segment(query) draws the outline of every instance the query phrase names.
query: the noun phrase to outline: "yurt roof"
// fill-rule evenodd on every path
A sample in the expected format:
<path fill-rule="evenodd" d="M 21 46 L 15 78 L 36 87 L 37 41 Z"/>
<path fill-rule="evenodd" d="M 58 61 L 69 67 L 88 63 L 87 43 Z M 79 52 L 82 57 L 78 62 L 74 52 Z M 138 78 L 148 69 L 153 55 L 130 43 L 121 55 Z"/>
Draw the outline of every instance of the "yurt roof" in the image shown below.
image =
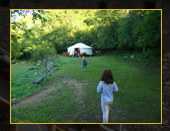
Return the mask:
<path fill-rule="evenodd" d="M 67 48 L 93 48 L 82 43 L 78 43 L 74 45 Z"/>

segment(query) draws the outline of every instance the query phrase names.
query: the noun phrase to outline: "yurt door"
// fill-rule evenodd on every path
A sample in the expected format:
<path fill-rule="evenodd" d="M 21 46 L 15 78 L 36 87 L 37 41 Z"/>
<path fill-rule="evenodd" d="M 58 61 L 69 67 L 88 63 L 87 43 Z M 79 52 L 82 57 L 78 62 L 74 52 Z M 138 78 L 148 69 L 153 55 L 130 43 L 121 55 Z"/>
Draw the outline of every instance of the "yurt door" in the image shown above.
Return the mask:
<path fill-rule="evenodd" d="M 80 54 L 80 48 L 74 48 L 74 52 L 76 56 L 79 56 Z"/>

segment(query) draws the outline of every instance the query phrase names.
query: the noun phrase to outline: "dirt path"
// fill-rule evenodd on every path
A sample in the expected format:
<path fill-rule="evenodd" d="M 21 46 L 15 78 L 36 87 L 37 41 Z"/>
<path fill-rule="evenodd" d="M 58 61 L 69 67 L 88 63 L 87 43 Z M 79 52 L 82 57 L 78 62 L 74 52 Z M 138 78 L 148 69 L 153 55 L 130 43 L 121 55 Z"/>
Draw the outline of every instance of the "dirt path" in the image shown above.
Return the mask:
<path fill-rule="evenodd" d="M 61 85 L 56 86 L 55 84 L 51 85 L 50 85 L 47 87 L 32 95 L 27 97 L 24 99 L 20 101 L 15 104 L 12 105 L 12 107 L 13 109 L 19 107 L 24 106 L 30 104 L 34 104 L 44 99 L 46 99 L 52 97 L 50 94 L 52 92 L 57 89 L 61 87 Z"/>
<path fill-rule="evenodd" d="M 85 82 L 83 83 L 78 82 L 76 79 L 71 79 L 67 80 L 60 80 L 60 82 L 56 84 L 56 83 L 49 85 L 45 88 L 30 96 L 29 96 L 22 100 L 12 105 L 12 109 L 19 108 L 17 107 L 25 106 L 30 104 L 34 104 L 43 100 L 53 97 L 50 93 L 62 87 L 63 84 L 68 84 L 71 88 L 75 88 L 75 94 L 74 92 L 75 97 L 75 101 L 77 104 L 79 109 L 82 109 L 83 107 L 84 99 L 83 101 L 84 97 L 84 93 L 82 89 L 83 86 L 88 85 Z"/>
<path fill-rule="evenodd" d="M 75 100 L 78 105 L 81 105 L 82 108 L 82 105 L 84 102 L 83 98 L 84 100 L 84 92 L 82 88 L 87 85 L 87 82 L 85 82 L 81 83 L 74 79 L 72 79 L 65 82 L 66 83 L 72 87 L 76 88 L 75 89 L 75 94 L 74 92 L 75 98 Z"/>
<path fill-rule="evenodd" d="M 88 85 L 88 82 L 87 81 L 81 82 L 81 83 L 74 79 L 72 79 L 66 82 L 64 83 L 66 83 L 75 89 L 74 96 L 74 100 L 76 104 L 76 108 L 77 106 L 76 110 L 79 110 L 74 113 L 72 113 L 73 115 L 72 114 L 72 119 L 67 121 L 69 122 L 67 123 L 72 122 L 78 118 L 78 117 L 82 116 L 82 111 L 83 111 L 87 110 L 85 108 L 84 100 L 85 92 L 83 90 L 84 87 Z"/>

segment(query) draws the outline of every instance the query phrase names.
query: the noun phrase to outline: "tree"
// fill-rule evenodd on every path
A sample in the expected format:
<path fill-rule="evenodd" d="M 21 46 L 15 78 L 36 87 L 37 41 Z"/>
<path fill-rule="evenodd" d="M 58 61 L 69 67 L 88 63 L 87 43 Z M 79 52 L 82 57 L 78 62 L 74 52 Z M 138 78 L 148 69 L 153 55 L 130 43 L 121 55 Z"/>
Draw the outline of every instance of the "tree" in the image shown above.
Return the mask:
<path fill-rule="evenodd" d="M 20 17 L 11 23 L 11 28 L 11 52 L 12 56 L 19 58 L 24 57 L 33 58 L 34 60 L 42 58 L 47 56 L 47 54 L 58 52 L 66 51 L 67 47 L 74 44 L 78 42 L 82 42 L 93 47 L 95 49 L 104 49 L 111 50 L 120 48 L 124 50 L 137 50 L 142 51 L 145 53 L 150 52 L 154 49 L 159 53 L 159 49 L 161 37 L 161 11 L 152 10 L 154 11 L 148 10 L 149 11 L 141 10 L 98 10 L 54 10 L 50 11 L 34 10 L 13 10 L 11 14 L 12 18 L 17 13 Z"/>

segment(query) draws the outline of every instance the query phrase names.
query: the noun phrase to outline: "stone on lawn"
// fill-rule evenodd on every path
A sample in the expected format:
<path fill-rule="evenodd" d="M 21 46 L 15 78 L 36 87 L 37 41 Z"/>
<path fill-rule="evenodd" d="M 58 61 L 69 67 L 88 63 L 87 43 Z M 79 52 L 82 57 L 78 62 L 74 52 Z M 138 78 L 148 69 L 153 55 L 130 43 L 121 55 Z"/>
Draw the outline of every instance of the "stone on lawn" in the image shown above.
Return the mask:
<path fill-rule="evenodd" d="M 37 60 L 37 64 L 38 66 L 41 65 L 42 61 L 41 60 Z"/>
<path fill-rule="evenodd" d="M 46 69 L 49 71 L 51 71 L 53 68 L 53 62 L 48 62 L 47 65 Z"/>
<path fill-rule="evenodd" d="M 125 61 L 128 57 L 129 56 L 124 56 L 123 58 Z"/>
<path fill-rule="evenodd" d="M 134 57 L 134 55 L 131 55 L 130 58 L 133 59 Z"/>
<path fill-rule="evenodd" d="M 12 98 L 11 101 L 12 104 L 16 103 L 16 98 Z"/>
<path fill-rule="evenodd" d="M 11 64 L 16 64 L 15 60 L 11 60 Z"/>
<path fill-rule="evenodd" d="M 45 75 L 41 75 L 41 76 L 37 78 L 34 82 L 34 84 L 39 84 L 45 79 Z"/>
<path fill-rule="evenodd" d="M 27 70 L 34 70 L 39 68 L 36 67 L 32 67 Z"/>

